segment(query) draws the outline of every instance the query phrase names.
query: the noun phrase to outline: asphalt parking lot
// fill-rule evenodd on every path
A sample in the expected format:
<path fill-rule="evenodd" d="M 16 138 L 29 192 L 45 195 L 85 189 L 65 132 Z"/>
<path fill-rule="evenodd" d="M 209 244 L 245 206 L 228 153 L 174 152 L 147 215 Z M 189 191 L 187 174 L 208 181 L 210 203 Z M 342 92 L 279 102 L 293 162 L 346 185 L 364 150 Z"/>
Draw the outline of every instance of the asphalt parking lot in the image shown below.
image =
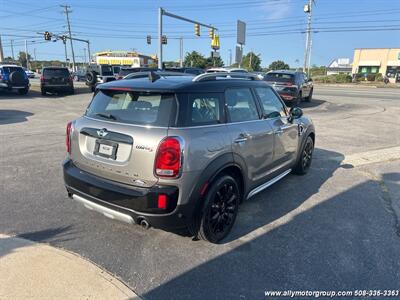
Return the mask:
<path fill-rule="evenodd" d="M 146 299 L 206 299 L 265 299 L 264 292 L 270 290 L 317 290 L 398 289 L 400 278 L 400 89 L 389 89 L 326 87 L 316 86 L 313 102 L 300 105 L 313 120 L 317 131 L 315 155 L 312 168 L 306 176 L 290 175 L 240 206 L 238 219 L 229 237 L 219 246 L 200 241 L 192 241 L 189 237 L 154 229 L 147 230 L 108 219 L 68 199 L 63 184 L 61 164 L 65 156 L 65 126 L 67 122 L 81 115 L 92 95 L 87 92 L 69 96 L 43 96 L 32 90 L 26 97 L 15 94 L 0 94 L 0 168 L 1 172 L 0 233 L 16 235 L 70 250 L 96 263 L 121 279 L 140 296 Z"/>

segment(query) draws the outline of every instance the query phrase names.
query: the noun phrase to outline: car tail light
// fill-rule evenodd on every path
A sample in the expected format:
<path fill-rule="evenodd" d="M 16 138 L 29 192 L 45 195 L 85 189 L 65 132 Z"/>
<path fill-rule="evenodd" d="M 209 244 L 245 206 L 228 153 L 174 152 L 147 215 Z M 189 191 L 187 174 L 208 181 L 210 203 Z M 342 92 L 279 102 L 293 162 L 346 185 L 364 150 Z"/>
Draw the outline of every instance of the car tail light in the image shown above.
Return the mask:
<path fill-rule="evenodd" d="M 155 164 L 155 174 L 160 177 L 167 177 L 171 178 L 178 177 L 180 172 L 181 166 L 181 143 L 177 138 L 173 137 L 168 137 L 160 142 L 156 155 Z"/>
<path fill-rule="evenodd" d="M 40 82 L 44 82 L 44 77 L 43 74 L 40 78 Z"/>
<path fill-rule="evenodd" d="M 71 154 L 71 133 L 72 135 L 73 126 L 72 122 L 69 122 L 66 127 L 66 148 L 68 153 Z"/>
<path fill-rule="evenodd" d="M 293 83 L 292 82 L 289 82 L 285 83 L 285 86 L 293 86 Z"/>
<path fill-rule="evenodd" d="M 163 194 L 160 194 L 158 195 L 157 208 L 162 209 L 166 209 L 167 207 L 167 195 Z"/>

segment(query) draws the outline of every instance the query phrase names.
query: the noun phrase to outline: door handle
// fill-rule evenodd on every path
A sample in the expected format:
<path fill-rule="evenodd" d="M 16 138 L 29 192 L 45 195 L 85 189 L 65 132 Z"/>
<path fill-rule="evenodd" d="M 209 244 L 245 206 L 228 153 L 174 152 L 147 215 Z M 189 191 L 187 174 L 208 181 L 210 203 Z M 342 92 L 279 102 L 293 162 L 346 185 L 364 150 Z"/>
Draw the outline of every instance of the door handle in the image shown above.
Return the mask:
<path fill-rule="evenodd" d="M 241 143 L 247 141 L 250 136 L 248 136 L 250 135 L 246 133 L 243 133 L 239 134 L 238 138 L 237 138 L 233 141 L 236 143 Z"/>

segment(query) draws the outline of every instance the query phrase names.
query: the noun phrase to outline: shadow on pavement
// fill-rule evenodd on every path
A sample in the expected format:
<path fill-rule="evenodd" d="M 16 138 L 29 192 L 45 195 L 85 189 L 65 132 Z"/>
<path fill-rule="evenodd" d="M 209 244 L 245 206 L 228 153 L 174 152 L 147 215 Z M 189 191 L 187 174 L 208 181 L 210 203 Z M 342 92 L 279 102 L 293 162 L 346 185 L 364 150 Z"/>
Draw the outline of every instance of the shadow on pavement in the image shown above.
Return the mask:
<path fill-rule="evenodd" d="M 145 299 L 266 299 L 264 291 L 302 290 L 336 291 L 362 289 L 395 289 L 400 281 L 400 241 L 395 233 L 393 220 L 383 206 L 379 183 L 373 180 L 367 180 L 318 203 L 310 202 L 295 211 L 289 211 L 299 205 L 316 192 L 321 184 L 328 179 L 336 165 L 331 165 L 321 179 L 311 176 L 304 176 L 304 182 L 291 188 L 292 180 L 283 181 L 275 188 L 280 190 L 281 196 L 272 201 L 265 199 L 256 212 L 253 229 L 263 224 L 259 215 L 265 216 L 265 223 L 276 221 L 259 235 L 249 235 L 240 243 L 232 243 L 227 252 L 209 261 L 203 263 L 142 295 Z M 268 198 L 269 194 L 277 192 L 269 190 L 261 196 Z M 276 219 L 286 213 L 286 219 Z M 389 176 L 398 178 L 399 174 L 392 174 Z M 256 203 L 262 199 L 255 199 Z"/>
<path fill-rule="evenodd" d="M 47 98 L 54 98 L 67 97 L 71 95 L 64 93 L 56 94 L 47 94 L 44 96 L 41 95 L 40 88 L 38 87 L 32 87 L 26 95 L 20 95 L 17 93 L 13 91 L 0 91 L 0 101 L 3 100 L 22 100 L 31 99 L 42 98 L 40 99 Z M 85 87 L 79 87 L 74 89 L 76 95 L 77 94 L 87 94 L 92 93 L 89 88 Z"/>
<path fill-rule="evenodd" d="M 26 243 L 22 243 L 15 241 L 15 238 L 19 238 L 31 241 L 38 242 L 46 242 L 46 243 L 50 242 L 53 244 L 58 245 L 56 244 L 71 240 L 70 235 L 76 233 L 73 231 L 71 231 L 71 226 L 64 226 L 60 227 L 31 232 L 28 232 L 9 237 L 0 238 L 0 258 L 12 252 Z"/>
<path fill-rule="evenodd" d="M 32 114 L 34 113 L 24 111 L 16 110 L 0 110 L 0 125 L 10 124 L 24 122 L 28 120 L 27 117 L 34 115 Z"/>
<path fill-rule="evenodd" d="M 333 174 L 340 165 L 344 157 L 342 154 L 335 152 L 322 149 L 316 148 L 314 152 L 314 159 L 310 171 L 305 176 L 290 175 L 248 200 L 243 202 L 239 209 L 238 217 L 231 233 L 222 243 L 228 243 L 275 221 L 284 216 L 301 205 L 314 194 L 318 193 L 320 188 Z M 321 164 L 323 164 L 323 168 L 321 171 Z"/>
<path fill-rule="evenodd" d="M 304 108 L 311 108 L 319 106 L 325 103 L 327 101 L 323 100 L 317 99 L 312 99 L 311 102 L 306 102 L 304 101 L 300 103 L 299 107 Z"/>

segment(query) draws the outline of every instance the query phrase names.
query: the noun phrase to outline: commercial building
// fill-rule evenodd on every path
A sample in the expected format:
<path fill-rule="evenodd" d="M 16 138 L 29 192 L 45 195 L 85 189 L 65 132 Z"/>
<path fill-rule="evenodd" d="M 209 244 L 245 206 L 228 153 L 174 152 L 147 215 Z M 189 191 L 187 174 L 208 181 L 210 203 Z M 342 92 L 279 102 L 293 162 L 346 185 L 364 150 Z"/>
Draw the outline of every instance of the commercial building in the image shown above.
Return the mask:
<path fill-rule="evenodd" d="M 158 64 L 157 63 L 157 57 L 155 56 L 141 54 L 137 52 L 133 51 L 113 51 L 110 50 L 106 51 L 95 53 L 94 58 L 96 64 L 118 65 L 122 66 L 137 67 L 146 67 Z"/>
<path fill-rule="evenodd" d="M 352 70 L 352 74 L 376 74 L 380 73 L 384 76 L 388 77 L 390 82 L 400 82 L 400 48 L 357 48 L 354 52 L 354 56 Z"/>
<path fill-rule="evenodd" d="M 349 58 L 339 58 L 334 60 L 328 65 L 327 70 L 327 75 L 342 74 L 351 74 L 352 70 L 352 66 Z"/>

